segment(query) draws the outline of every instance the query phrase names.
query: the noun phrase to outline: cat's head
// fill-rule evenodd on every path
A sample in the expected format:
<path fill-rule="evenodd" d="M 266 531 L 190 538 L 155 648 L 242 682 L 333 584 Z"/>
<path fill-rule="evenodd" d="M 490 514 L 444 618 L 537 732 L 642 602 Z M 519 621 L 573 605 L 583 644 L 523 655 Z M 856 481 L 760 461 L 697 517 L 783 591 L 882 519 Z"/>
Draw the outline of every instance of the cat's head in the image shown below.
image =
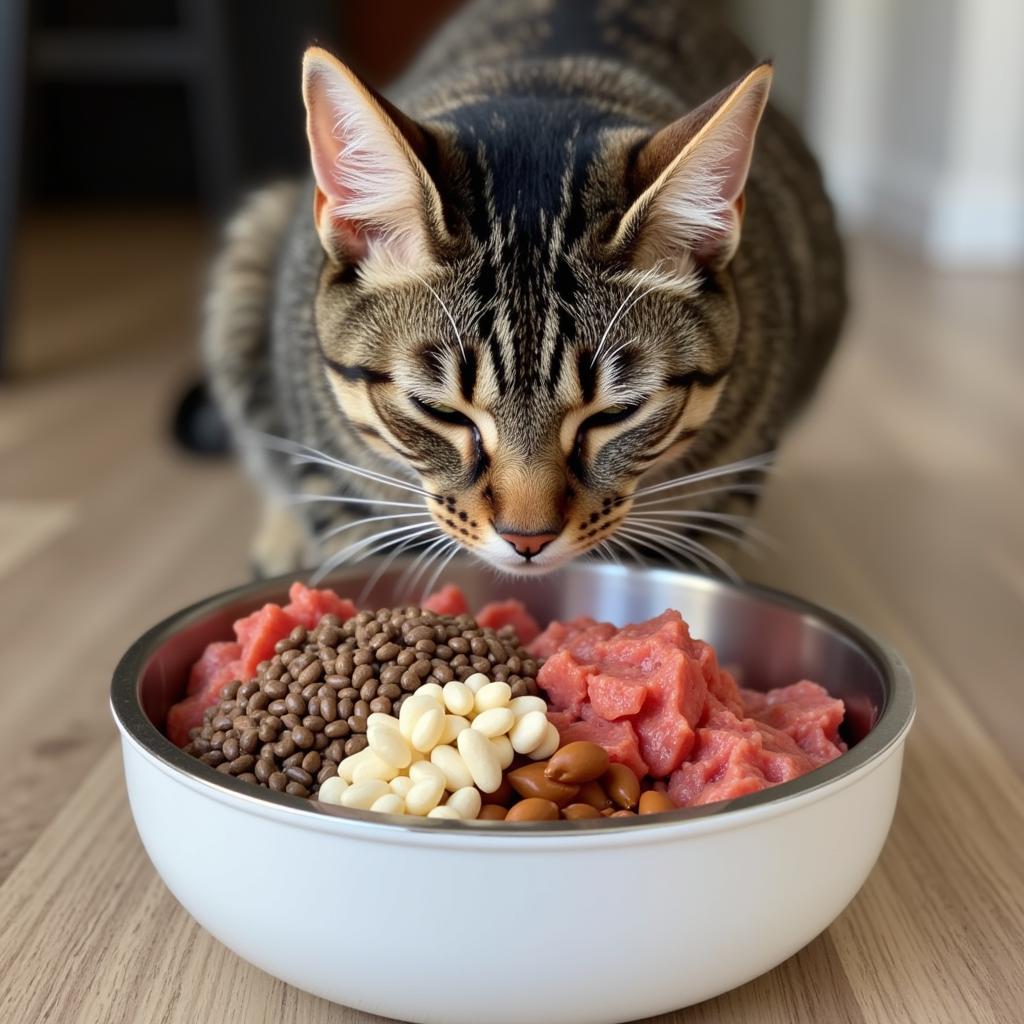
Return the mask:
<path fill-rule="evenodd" d="M 316 299 L 316 324 L 325 374 L 345 415 L 370 448 L 419 476 L 434 520 L 449 536 L 503 570 L 524 573 L 548 571 L 613 536 L 641 476 L 684 453 L 712 415 L 728 377 L 739 327 L 729 266 L 738 245 L 745 183 L 756 129 L 767 98 L 772 69 L 764 64 L 677 122 L 653 134 L 608 117 L 582 101 L 483 98 L 420 125 L 403 115 L 324 51 L 313 49 L 305 55 L 304 87 L 315 188 L 313 216 L 327 257 Z"/>

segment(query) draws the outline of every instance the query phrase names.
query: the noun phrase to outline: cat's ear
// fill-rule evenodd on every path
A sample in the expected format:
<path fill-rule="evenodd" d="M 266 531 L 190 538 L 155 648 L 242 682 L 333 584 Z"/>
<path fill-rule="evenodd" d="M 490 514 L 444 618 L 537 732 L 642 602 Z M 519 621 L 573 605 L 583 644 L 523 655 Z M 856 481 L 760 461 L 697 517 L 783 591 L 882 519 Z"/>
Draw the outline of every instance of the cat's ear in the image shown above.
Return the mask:
<path fill-rule="evenodd" d="M 645 269 L 683 270 L 695 263 L 719 269 L 731 260 L 739 243 L 746 180 L 752 155 L 756 131 L 766 104 L 773 72 L 768 63 L 761 65 L 687 115 L 653 135 L 638 151 L 633 164 L 630 184 L 636 199 L 623 217 L 613 239 L 613 248 L 628 248 L 635 265 Z"/>
<path fill-rule="evenodd" d="M 343 64 L 321 48 L 309 48 L 303 59 L 303 93 L 307 114 L 307 132 L 316 187 L 314 213 L 318 235 L 329 256 L 346 265 L 380 255 L 396 265 L 415 269 L 431 259 L 435 242 L 445 228 L 439 193 L 422 161 L 427 142 L 424 130 L 376 93 Z"/>

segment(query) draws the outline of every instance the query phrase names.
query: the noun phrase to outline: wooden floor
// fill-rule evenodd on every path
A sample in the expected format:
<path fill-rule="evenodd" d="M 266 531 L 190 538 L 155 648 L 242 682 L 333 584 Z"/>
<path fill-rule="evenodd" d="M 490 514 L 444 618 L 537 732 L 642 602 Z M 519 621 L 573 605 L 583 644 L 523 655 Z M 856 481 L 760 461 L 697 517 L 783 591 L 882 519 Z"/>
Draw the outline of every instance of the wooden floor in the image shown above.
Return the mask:
<path fill-rule="evenodd" d="M 845 344 L 817 401 L 788 441 L 763 509 L 763 525 L 780 545 L 749 574 L 844 611 L 900 648 L 916 674 L 921 712 L 908 748 L 903 796 L 890 843 L 865 889 L 828 933 L 769 975 L 717 1000 L 664 1019 L 676 1021 L 919 1024 L 1019 1021 L 1024 998 L 1024 742 L 1024 476 L 1023 346 L 1024 284 L 1020 277 L 939 275 L 875 243 L 859 242 L 853 251 L 855 310 Z M 128 817 L 106 698 L 111 667 L 141 629 L 193 599 L 243 579 L 253 514 L 249 490 L 232 466 L 188 459 L 169 446 L 166 427 L 176 394 L 193 372 L 195 307 L 203 240 L 195 222 L 171 216 L 78 240 L 71 248 L 85 262 L 72 299 L 60 299 L 56 225 L 40 225 L 23 267 L 16 359 L 27 375 L 0 390 L 0 638 L 8 671 L 0 675 L 5 777 L 0 792 L 0 1020 L 16 1022 L 280 1021 L 355 1022 L 369 1019 L 297 992 L 246 966 L 203 933 L 174 903 L 149 866 Z"/>

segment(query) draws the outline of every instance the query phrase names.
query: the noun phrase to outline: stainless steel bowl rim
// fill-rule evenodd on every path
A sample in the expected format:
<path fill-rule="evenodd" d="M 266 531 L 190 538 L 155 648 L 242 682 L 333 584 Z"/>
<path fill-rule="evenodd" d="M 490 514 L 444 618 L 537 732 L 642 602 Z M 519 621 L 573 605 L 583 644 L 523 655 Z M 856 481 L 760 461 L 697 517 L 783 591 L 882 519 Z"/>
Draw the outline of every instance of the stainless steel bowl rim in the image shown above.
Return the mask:
<path fill-rule="evenodd" d="M 693 834 L 739 826 L 767 814 L 784 813 L 845 785 L 881 764 L 904 739 L 917 710 L 910 672 L 899 654 L 840 614 L 780 590 L 753 584 L 740 584 L 676 570 L 594 566 L 601 574 L 647 574 L 653 579 L 663 575 L 676 579 L 685 577 L 689 586 L 736 590 L 817 619 L 843 634 L 871 657 L 885 678 L 890 695 L 873 729 L 851 749 L 833 761 L 797 779 L 728 801 L 648 816 L 534 823 L 468 822 L 384 814 L 329 805 L 251 785 L 217 771 L 180 750 L 155 727 L 144 712 L 138 696 L 138 681 L 151 656 L 176 632 L 200 620 L 221 606 L 278 585 L 286 588 L 299 574 L 288 574 L 231 588 L 203 599 L 160 621 L 135 641 L 120 660 L 113 674 L 110 703 L 114 719 L 124 738 L 165 771 L 212 797 L 251 813 L 318 830 L 344 832 L 354 828 L 364 837 L 373 835 L 385 841 L 397 840 L 396 832 L 431 834 L 441 841 L 457 834 L 463 841 L 471 836 L 492 842 L 499 837 L 524 842 L 536 836 L 573 836 L 579 839 L 599 831 L 609 839 L 616 833 L 646 834 L 668 830 Z"/>

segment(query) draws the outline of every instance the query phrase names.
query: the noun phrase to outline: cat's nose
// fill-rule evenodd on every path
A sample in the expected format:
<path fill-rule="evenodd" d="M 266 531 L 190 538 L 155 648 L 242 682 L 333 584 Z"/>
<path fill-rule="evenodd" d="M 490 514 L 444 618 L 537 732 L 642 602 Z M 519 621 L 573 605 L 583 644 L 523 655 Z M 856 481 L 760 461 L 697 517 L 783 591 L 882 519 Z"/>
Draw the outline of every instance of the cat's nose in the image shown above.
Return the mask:
<path fill-rule="evenodd" d="M 499 536 L 513 547 L 517 554 L 528 560 L 540 553 L 540 551 L 558 537 L 558 532 L 517 533 L 505 531 L 499 527 L 495 527 Z"/>

